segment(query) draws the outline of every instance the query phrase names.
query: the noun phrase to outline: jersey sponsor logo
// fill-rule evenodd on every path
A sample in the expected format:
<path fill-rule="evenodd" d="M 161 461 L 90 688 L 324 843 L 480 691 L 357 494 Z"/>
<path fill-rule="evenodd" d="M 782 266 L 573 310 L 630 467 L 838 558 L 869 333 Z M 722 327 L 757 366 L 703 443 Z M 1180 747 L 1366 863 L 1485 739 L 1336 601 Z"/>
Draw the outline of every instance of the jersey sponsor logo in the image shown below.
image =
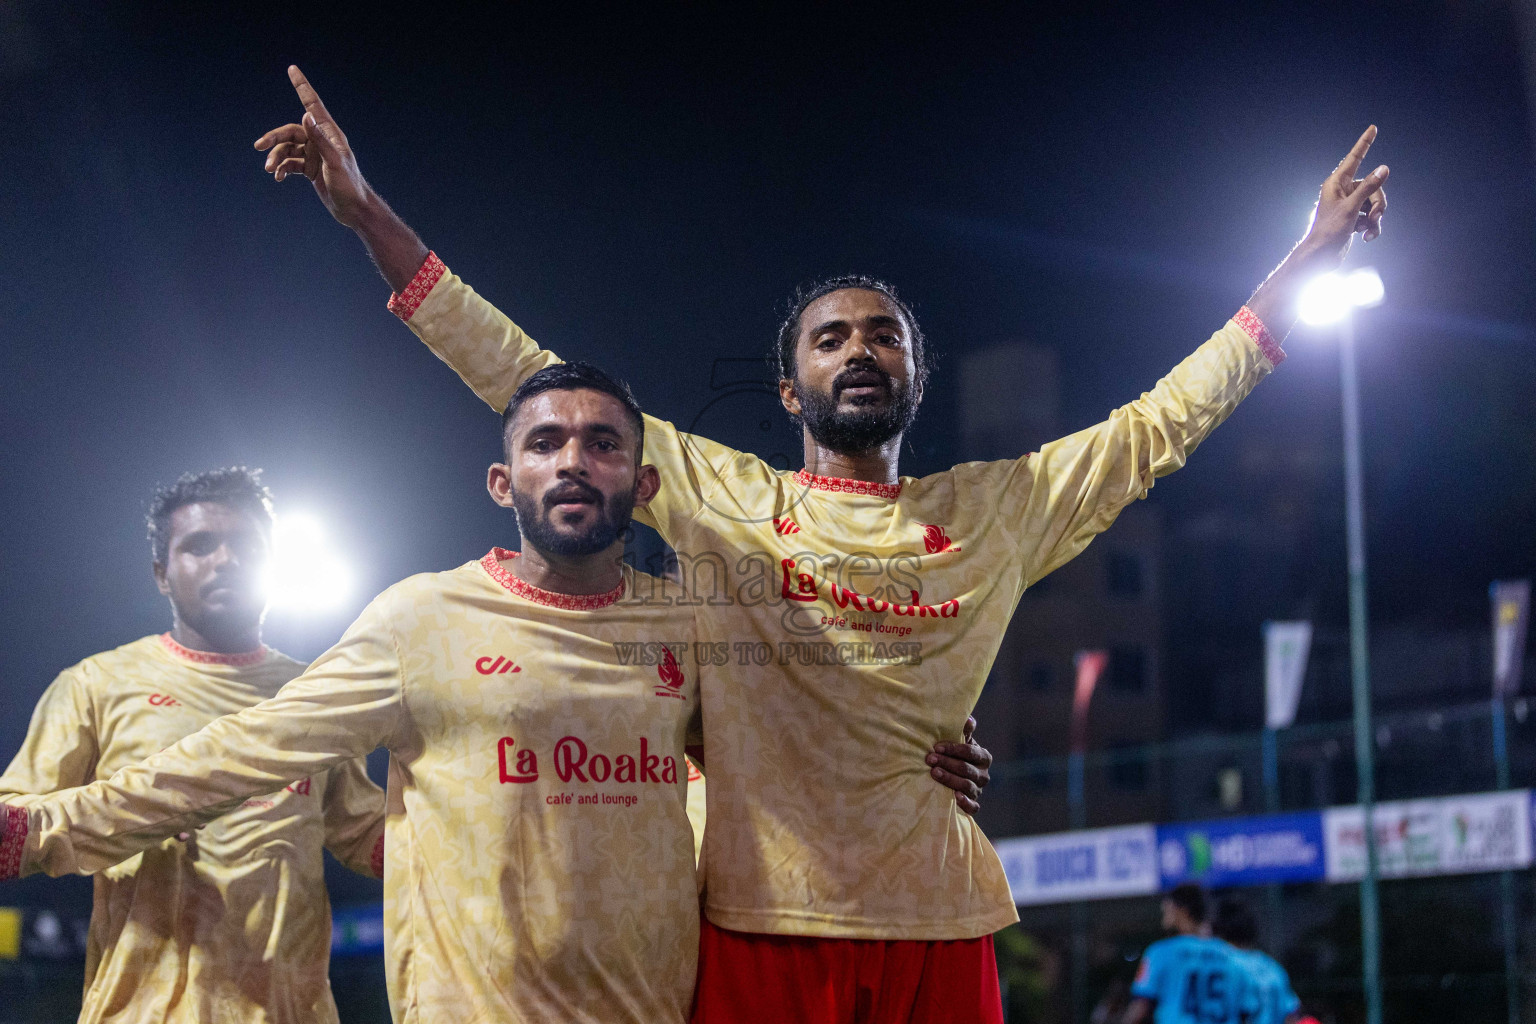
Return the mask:
<path fill-rule="evenodd" d="M 307 777 L 285 786 L 285 790 L 299 795 L 310 795 L 312 787 L 311 779 Z"/>
<path fill-rule="evenodd" d="M 148 696 L 148 701 L 152 706 L 161 707 L 178 707 L 182 706 L 180 702 L 168 695 L 158 693 L 154 693 Z"/>
<path fill-rule="evenodd" d="M 679 778 L 677 757 L 652 753 L 648 738 L 640 737 L 638 754 L 627 752 L 612 753 L 594 752 L 581 737 L 566 735 L 555 743 L 552 754 L 555 773 L 562 783 L 677 784 Z M 498 742 L 497 755 L 499 778 L 502 783 L 517 784 L 536 782 L 541 778 L 537 754 L 532 748 L 518 748 L 514 738 L 505 735 Z"/>
<path fill-rule="evenodd" d="M 664 646 L 662 650 L 662 661 L 655 667 L 661 684 L 652 691 L 656 696 L 669 697 L 686 700 L 686 696 L 680 692 L 685 680 L 684 675 L 671 649 Z"/>
<path fill-rule="evenodd" d="M 950 539 L 943 527 L 937 525 L 919 524 L 923 526 L 925 551 L 929 554 L 936 554 L 951 551 L 958 552 L 961 548 Z"/>
<path fill-rule="evenodd" d="M 911 589 L 909 603 L 866 596 L 829 582 L 828 587 L 832 601 L 839 608 L 902 616 L 945 618 L 959 617 L 960 599 L 950 599 L 935 605 L 922 603 L 919 592 Z M 815 602 L 821 597 L 817 579 L 810 573 L 795 573 L 795 559 L 781 559 L 782 578 L 780 595 L 786 600 L 802 602 Z"/>
<path fill-rule="evenodd" d="M 477 672 L 483 675 L 514 673 L 520 672 L 521 668 L 510 660 L 498 655 L 494 659 L 490 656 L 480 657 L 475 663 L 475 668 Z"/>
<path fill-rule="evenodd" d="M 775 517 L 771 520 L 775 531 L 778 535 L 787 536 L 799 533 L 801 528 L 792 519 Z"/>
<path fill-rule="evenodd" d="M 518 784 L 536 782 L 539 777 L 537 758 L 535 752 L 530 749 L 515 750 L 516 740 L 510 737 L 502 737 L 498 742 L 498 761 L 500 782 L 504 784 Z"/>

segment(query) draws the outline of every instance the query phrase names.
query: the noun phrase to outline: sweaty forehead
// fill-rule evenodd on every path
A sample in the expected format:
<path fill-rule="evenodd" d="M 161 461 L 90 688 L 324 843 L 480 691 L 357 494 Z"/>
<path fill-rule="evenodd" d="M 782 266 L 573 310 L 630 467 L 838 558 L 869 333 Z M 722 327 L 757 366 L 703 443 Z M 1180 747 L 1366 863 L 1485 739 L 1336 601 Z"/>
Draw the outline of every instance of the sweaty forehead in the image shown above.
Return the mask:
<path fill-rule="evenodd" d="M 855 323 L 875 317 L 894 317 L 904 326 L 909 326 L 899 305 L 881 291 L 865 288 L 846 288 L 831 292 L 816 299 L 807 306 L 800 317 L 801 332 L 812 330 L 818 325 L 831 321 L 844 321 Z"/>

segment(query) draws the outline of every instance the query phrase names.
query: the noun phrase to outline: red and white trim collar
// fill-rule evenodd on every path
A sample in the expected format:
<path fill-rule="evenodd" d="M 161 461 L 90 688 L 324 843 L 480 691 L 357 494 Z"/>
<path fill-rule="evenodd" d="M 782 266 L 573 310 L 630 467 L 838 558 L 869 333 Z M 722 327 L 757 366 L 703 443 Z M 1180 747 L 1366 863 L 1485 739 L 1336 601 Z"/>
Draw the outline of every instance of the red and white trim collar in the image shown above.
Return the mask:
<path fill-rule="evenodd" d="M 1266 357 L 1276 367 L 1285 360 L 1286 354 L 1262 320 L 1249 307 L 1244 306 L 1234 315 L 1233 320 L 1258 346 Z"/>
<path fill-rule="evenodd" d="M 264 645 L 253 651 L 234 654 L 224 654 L 192 650 L 180 644 L 168 632 L 160 635 L 159 639 L 163 647 L 171 654 L 181 659 L 204 665 L 223 665 L 235 667 L 250 667 L 260 664 L 267 657 L 267 649 Z"/>
<path fill-rule="evenodd" d="M 17 879 L 20 875 L 22 856 L 29 830 L 29 818 L 27 812 L 21 807 L 0 804 L 0 816 L 4 817 L 5 831 L 4 839 L 0 839 L 0 880 Z"/>
<path fill-rule="evenodd" d="M 388 310 L 404 321 L 408 322 L 435 285 L 447 273 L 447 268 L 434 252 L 429 251 L 421 266 L 403 292 L 392 293 L 387 305 Z"/>
<path fill-rule="evenodd" d="M 613 590 L 603 594 L 581 595 L 570 595 L 548 591 L 530 584 L 516 576 L 501 565 L 501 561 L 518 557 L 519 552 L 495 547 L 481 560 L 481 567 L 494 579 L 514 595 L 538 604 L 567 610 L 586 611 L 601 609 L 613 605 L 625 593 L 625 582 L 621 579 L 620 584 Z"/>
<path fill-rule="evenodd" d="M 873 496 L 893 501 L 900 496 L 901 484 L 885 484 L 811 474 L 806 468 L 795 473 L 794 479 L 797 485 L 814 489 L 843 493 Z"/>

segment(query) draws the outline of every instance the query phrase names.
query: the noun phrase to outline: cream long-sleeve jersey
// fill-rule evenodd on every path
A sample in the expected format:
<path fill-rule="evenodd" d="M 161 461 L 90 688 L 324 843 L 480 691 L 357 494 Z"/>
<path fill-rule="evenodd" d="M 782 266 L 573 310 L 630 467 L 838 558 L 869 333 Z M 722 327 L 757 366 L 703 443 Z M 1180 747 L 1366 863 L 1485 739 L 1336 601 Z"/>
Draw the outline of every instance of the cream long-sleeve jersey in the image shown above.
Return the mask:
<path fill-rule="evenodd" d="M 684 583 L 699 600 L 700 629 L 729 645 L 729 656 L 704 684 L 708 821 L 703 850 L 707 916 L 716 925 L 739 931 L 879 939 L 964 939 L 990 933 L 1017 919 L 1002 865 L 981 830 L 927 774 L 922 759 L 934 742 L 955 739 L 977 699 L 1024 589 L 1074 556 L 1192 451 L 1284 356 L 1260 320 L 1245 307 L 1150 390 L 1095 425 L 1014 460 L 965 463 L 929 476 L 878 484 L 780 470 L 753 456 L 647 416 L 644 458 L 661 472 L 662 490 L 647 509 L 636 512 L 677 551 Z M 431 255 L 409 287 L 389 303 L 415 333 L 498 413 L 524 378 L 558 360 Z M 815 742 L 785 746 L 784 736 L 815 736 Z"/>
<path fill-rule="evenodd" d="M 385 857 L 386 969 L 393 1015 L 399 1022 L 678 1022 L 687 1019 L 697 956 L 698 902 L 693 844 L 686 807 L 685 737 L 699 709 L 693 610 L 667 581 L 625 570 L 620 589 L 605 595 L 571 597 L 532 588 L 507 569 L 515 553 L 499 550 L 451 571 L 412 577 L 378 596 L 333 648 L 268 701 L 222 720 L 109 780 L 29 802 L 21 810 L 20 868 L 54 873 L 99 869 L 168 832 L 384 746 L 391 751 Z"/>
<path fill-rule="evenodd" d="M 138 850 L 126 860 L 94 864 L 94 902 L 89 931 L 81 1022 L 200 1022 L 324 1022 L 338 1019 L 329 986 L 330 910 L 323 876 L 322 847 L 328 847 L 348 868 L 382 877 L 384 792 L 367 778 L 362 761 L 348 760 L 296 778 L 284 788 L 239 802 L 185 843 L 169 838 Z M 237 656 L 191 651 L 165 635 L 151 636 L 87 659 L 58 675 L 37 705 L 24 744 L 0 779 L 0 802 L 20 810 L 44 796 L 99 780 L 172 745 L 216 719 L 258 704 L 304 670 L 302 664 L 268 648 Z M 20 845 L 10 837 L 0 845 L 0 878 L 16 875 Z"/>

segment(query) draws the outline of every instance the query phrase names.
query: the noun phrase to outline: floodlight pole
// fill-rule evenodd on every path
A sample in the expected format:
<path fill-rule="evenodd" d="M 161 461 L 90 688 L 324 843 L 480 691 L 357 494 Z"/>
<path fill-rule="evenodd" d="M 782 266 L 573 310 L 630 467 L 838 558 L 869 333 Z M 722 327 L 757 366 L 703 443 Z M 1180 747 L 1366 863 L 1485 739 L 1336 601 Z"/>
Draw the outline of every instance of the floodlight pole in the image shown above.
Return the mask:
<path fill-rule="evenodd" d="M 1374 817 L 1374 748 L 1369 673 L 1359 398 L 1353 318 L 1352 310 L 1340 320 L 1340 360 L 1344 439 L 1351 668 L 1358 802 L 1363 813 L 1366 866 L 1360 885 L 1362 941 L 1362 970 L 1367 1024 L 1382 1024 L 1378 879 L 1378 856 Z"/>

